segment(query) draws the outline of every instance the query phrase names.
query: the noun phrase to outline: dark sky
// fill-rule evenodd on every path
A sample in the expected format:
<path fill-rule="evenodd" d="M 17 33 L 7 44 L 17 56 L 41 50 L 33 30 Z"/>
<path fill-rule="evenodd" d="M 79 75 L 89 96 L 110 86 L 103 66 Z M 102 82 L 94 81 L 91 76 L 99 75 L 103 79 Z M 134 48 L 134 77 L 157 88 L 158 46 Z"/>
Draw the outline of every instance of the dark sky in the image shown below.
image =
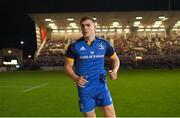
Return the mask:
<path fill-rule="evenodd" d="M 0 4 L 1 15 L 0 24 L 1 22 L 0 38 L 1 42 L 0 43 L 0 47 L 1 49 L 7 47 L 16 47 L 21 48 L 20 41 L 22 40 L 25 42 L 23 46 L 24 52 L 25 55 L 32 54 L 34 54 L 36 47 L 34 23 L 28 15 L 30 13 L 52 13 L 57 12 L 55 13 L 62 12 L 82 12 L 87 11 L 85 12 L 98 11 L 138 11 L 159 10 L 180 10 L 180 0 L 26 0 L 20 1 L 16 0 L 4 0 L 4 3 L 2 0 Z"/>

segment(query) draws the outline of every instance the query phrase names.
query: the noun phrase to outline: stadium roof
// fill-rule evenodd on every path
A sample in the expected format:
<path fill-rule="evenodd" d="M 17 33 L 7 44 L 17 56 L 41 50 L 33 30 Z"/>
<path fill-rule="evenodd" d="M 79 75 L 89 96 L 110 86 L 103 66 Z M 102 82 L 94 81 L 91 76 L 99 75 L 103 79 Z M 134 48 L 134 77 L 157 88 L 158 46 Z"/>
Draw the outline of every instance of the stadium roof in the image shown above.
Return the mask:
<path fill-rule="evenodd" d="M 128 11 L 130 12 L 85 12 L 77 13 L 79 12 L 69 13 L 48 13 L 34 14 L 30 14 L 30 16 L 34 19 L 37 24 L 43 24 L 48 28 L 53 29 L 64 30 L 73 28 L 75 29 L 79 29 L 79 23 L 80 19 L 84 16 L 91 16 L 95 18 L 97 22 L 97 25 L 102 28 L 103 27 L 107 28 L 106 27 L 110 28 L 114 26 L 114 24 L 118 23 L 116 27 L 122 28 L 126 28 L 128 26 L 133 26 L 137 23 L 134 22 L 139 22 L 139 25 L 137 25 L 145 28 L 152 27 L 153 27 L 153 25 L 159 21 L 161 21 L 161 24 L 162 28 L 168 28 L 169 26 L 172 27 L 179 21 L 180 21 L 180 11 L 170 11 L 172 12 L 164 11 L 137 11 L 133 12 Z M 54 24 L 54 27 L 50 27 L 52 26 L 49 24 Z M 70 18 L 73 20 L 68 20 Z M 74 24 L 74 28 L 73 26 Z"/>

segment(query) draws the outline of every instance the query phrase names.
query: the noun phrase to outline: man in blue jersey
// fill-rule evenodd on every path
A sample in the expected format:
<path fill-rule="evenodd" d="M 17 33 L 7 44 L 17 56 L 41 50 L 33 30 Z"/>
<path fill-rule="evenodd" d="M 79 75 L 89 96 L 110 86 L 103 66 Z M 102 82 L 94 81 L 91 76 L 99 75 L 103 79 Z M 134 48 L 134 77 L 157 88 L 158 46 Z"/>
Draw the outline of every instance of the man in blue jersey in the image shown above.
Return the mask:
<path fill-rule="evenodd" d="M 114 81 L 117 77 L 117 72 L 119 68 L 119 60 L 117 56 L 113 47 L 106 40 L 96 37 L 95 32 L 95 22 L 93 18 L 91 17 L 83 17 L 80 22 L 81 27 L 82 31 L 83 37 L 79 39 L 75 42 L 70 45 L 69 46 L 66 52 L 65 56 L 66 56 L 64 69 L 67 74 L 68 75 L 69 75 L 72 80 L 74 80 L 77 85 L 78 91 L 79 101 L 80 111 L 83 112 L 85 117 L 96 117 L 96 114 L 94 110 L 96 106 L 100 107 L 105 117 L 116 117 L 116 116 L 111 96 L 106 83 L 106 72 L 104 68 L 104 59 L 106 55 L 112 62 L 112 70 L 109 71 L 110 78 Z"/>

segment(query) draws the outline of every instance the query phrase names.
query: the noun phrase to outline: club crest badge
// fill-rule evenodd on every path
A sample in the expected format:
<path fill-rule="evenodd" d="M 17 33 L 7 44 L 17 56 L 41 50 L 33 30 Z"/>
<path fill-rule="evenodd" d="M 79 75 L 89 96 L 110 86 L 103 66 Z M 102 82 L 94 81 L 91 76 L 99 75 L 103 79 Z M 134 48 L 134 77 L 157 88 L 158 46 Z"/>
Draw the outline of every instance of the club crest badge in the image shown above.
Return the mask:
<path fill-rule="evenodd" d="M 98 49 L 100 50 L 104 50 L 104 45 L 101 43 L 98 44 Z"/>

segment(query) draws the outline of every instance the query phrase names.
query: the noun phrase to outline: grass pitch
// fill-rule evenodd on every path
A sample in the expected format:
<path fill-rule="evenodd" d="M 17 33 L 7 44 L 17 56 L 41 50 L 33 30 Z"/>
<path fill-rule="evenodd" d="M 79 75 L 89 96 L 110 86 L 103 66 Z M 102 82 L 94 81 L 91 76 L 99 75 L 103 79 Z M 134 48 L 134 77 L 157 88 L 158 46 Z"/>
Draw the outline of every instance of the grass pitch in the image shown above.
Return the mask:
<path fill-rule="evenodd" d="M 68 78 L 62 71 L 21 71 L 17 72 L 12 72 L 0 73 L 0 116 L 17 117 L 23 116 L 26 117 L 66 117 L 73 116 L 78 117 L 83 115 L 79 111 L 78 103 L 77 90 L 75 85 L 73 81 Z M 155 70 L 149 69 L 146 70 L 140 69 L 138 70 L 121 70 L 118 74 L 118 79 L 114 81 L 108 80 L 108 85 L 113 99 L 116 112 L 117 116 L 122 117 L 134 116 L 135 117 L 150 117 L 157 116 L 155 117 L 164 116 L 170 117 L 175 116 L 180 116 L 180 69 L 173 70 L 159 69 Z M 97 116 L 103 116 L 97 108 Z"/>

